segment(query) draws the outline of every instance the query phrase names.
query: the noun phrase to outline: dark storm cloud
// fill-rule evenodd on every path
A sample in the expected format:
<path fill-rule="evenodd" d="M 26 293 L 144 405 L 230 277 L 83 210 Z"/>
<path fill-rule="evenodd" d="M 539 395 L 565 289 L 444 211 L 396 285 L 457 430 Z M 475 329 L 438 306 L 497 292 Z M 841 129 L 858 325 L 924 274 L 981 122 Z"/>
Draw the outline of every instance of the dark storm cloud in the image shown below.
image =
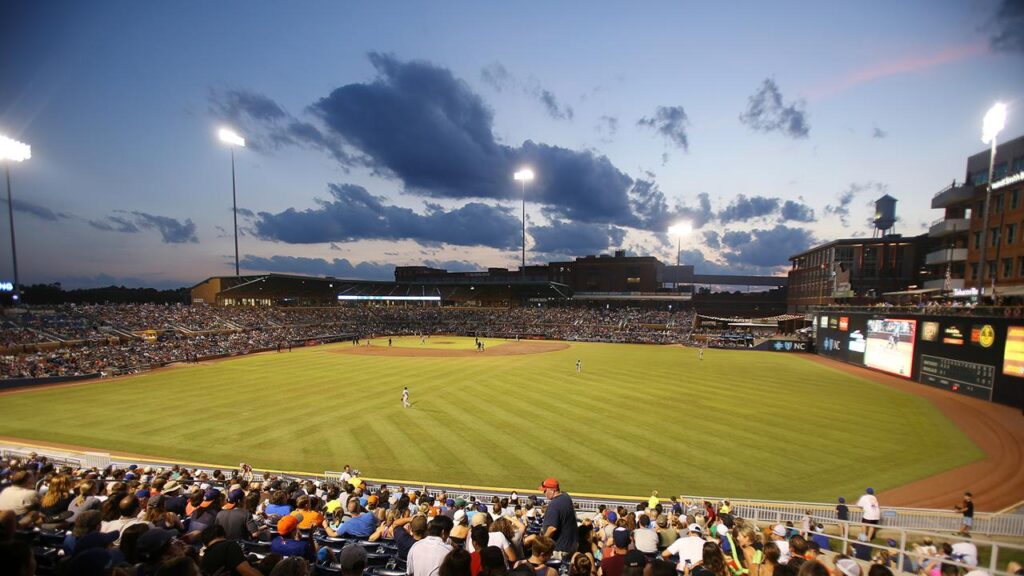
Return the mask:
<path fill-rule="evenodd" d="M 546 226 L 533 226 L 529 228 L 529 232 L 534 241 L 531 250 L 552 254 L 559 254 L 579 256 L 604 252 L 611 248 L 618 247 L 625 238 L 625 230 L 614 226 L 573 222 L 565 222 L 557 220 Z"/>
<path fill-rule="evenodd" d="M 1018 0 L 1003 0 L 991 22 L 993 32 L 990 38 L 990 45 L 992 49 L 998 51 L 1024 53 L 1024 1 Z"/>
<path fill-rule="evenodd" d="M 245 269 L 272 272 L 302 274 L 320 276 L 330 276 L 348 279 L 377 280 L 394 280 L 394 264 L 365 262 L 353 265 L 349 260 L 343 258 L 330 260 L 315 258 L 276 255 L 268 258 L 251 255 L 245 255 L 240 262 L 240 266 Z"/>
<path fill-rule="evenodd" d="M 49 208 L 32 202 L 14 198 L 12 202 L 13 210 L 16 212 L 26 213 L 41 219 L 53 222 L 64 219 L 71 219 L 75 217 L 71 214 L 60 212 L 56 212 Z M 3 204 L 7 203 L 5 198 Z"/>
<path fill-rule="evenodd" d="M 196 226 L 191 219 L 179 220 L 171 217 L 135 211 L 131 212 L 116 209 L 115 213 L 98 220 L 87 220 L 88 224 L 97 230 L 126 233 L 139 233 L 144 230 L 154 230 L 159 231 L 163 242 L 175 244 L 188 243 L 197 243 Z"/>
<path fill-rule="evenodd" d="M 756 92 L 749 97 L 747 110 L 740 117 L 740 121 L 755 131 L 766 132 L 778 132 L 793 138 L 806 138 L 809 133 L 809 126 L 802 101 L 786 104 L 776 83 L 773 79 L 767 78 Z"/>
<path fill-rule="evenodd" d="M 226 90 L 228 91 L 212 93 L 210 99 L 211 111 L 221 118 L 237 123 L 244 122 L 247 117 L 257 120 L 274 122 L 284 119 L 288 116 L 280 105 L 267 96 L 243 90 Z"/>
<path fill-rule="evenodd" d="M 728 232 L 722 235 L 723 257 L 730 264 L 767 268 L 781 267 L 789 264 L 788 257 L 806 250 L 813 243 L 814 239 L 810 232 L 801 228 L 792 228 L 781 224 L 769 229 L 756 229 L 749 231 L 741 231 Z"/>
<path fill-rule="evenodd" d="M 643 117 L 638 121 L 637 125 L 651 128 L 655 130 L 676 146 L 688 151 L 688 137 L 687 130 L 688 118 L 682 106 L 658 106 L 653 117 Z"/>
<path fill-rule="evenodd" d="M 732 275 L 741 274 L 764 275 L 774 275 L 778 270 L 774 267 L 766 267 L 718 261 L 709 258 L 699 249 L 685 249 L 680 252 L 680 264 L 694 266 L 694 272 L 698 274 L 713 274 Z"/>
<path fill-rule="evenodd" d="M 839 217 L 843 227 L 849 227 L 850 206 L 855 197 L 862 192 L 867 191 L 873 191 L 880 194 L 885 194 L 888 187 L 884 184 L 870 181 L 862 183 L 851 183 L 848 188 L 838 195 L 836 203 L 827 205 L 824 211 L 826 215 L 835 215 Z"/>
<path fill-rule="evenodd" d="M 364 187 L 348 184 L 330 184 L 331 200 L 318 200 L 318 207 L 299 211 L 292 208 L 276 214 L 260 212 L 254 226 L 256 235 L 264 239 L 295 243 L 348 242 L 367 239 L 394 240 L 410 239 L 426 245 L 443 243 L 468 246 L 486 246 L 503 249 L 517 248 L 521 245 L 520 220 L 509 213 L 508 209 L 472 202 L 448 211 L 436 205 L 428 204 L 426 214 L 419 214 L 408 208 L 384 204 L 381 197 L 372 195 Z"/>
<path fill-rule="evenodd" d="M 774 212 L 780 207 L 781 199 L 762 196 L 756 196 L 748 197 L 739 193 L 729 205 L 718 213 L 719 221 L 723 224 L 740 221 L 746 221 L 767 216 Z"/>
<path fill-rule="evenodd" d="M 786 200 L 783 204 L 780 211 L 780 221 L 813 222 L 815 219 L 815 212 L 811 207 L 803 203 L 790 200 Z"/>
<path fill-rule="evenodd" d="M 570 120 L 574 117 L 574 112 L 571 106 L 560 103 L 557 97 L 552 91 L 541 86 L 534 80 L 522 81 L 513 76 L 501 63 L 493 63 L 481 69 L 481 80 L 496 91 L 501 92 L 506 90 L 515 89 L 540 102 L 549 116 L 555 119 Z"/>

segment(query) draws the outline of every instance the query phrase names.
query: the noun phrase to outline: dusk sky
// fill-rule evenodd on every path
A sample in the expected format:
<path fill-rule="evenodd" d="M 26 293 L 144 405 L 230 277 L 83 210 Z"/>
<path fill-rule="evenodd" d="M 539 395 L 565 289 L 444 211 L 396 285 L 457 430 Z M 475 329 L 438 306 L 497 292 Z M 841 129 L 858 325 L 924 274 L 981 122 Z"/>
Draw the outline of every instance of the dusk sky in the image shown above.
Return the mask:
<path fill-rule="evenodd" d="M 696 230 L 683 240 L 682 262 L 705 272 L 785 274 L 789 255 L 834 238 L 871 235 L 872 202 L 885 192 L 899 199 L 897 233 L 917 235 L 943 213 L 929 208 L 932 194 L 964 175 L 966 156 L 982 151 L 981 118 L 997 100 L 1010 107 L 1002 141 L 1024 134 L 1024 2 L 988 0 L 896 2 L 571 2 L 16 2 L 6 7 L 0 26 L 0 133 L 31 144 L 33 158 L 11 168 L 21 282 L 61 282 L 70 288 L 120 284 L 177 288 L 233 271 L 230 151 L 216 136 L 219 126 L 232 126 L 249 141 L 236 155 L 242 273 L 279 272 L 388 280 L 395 265 L 433 265 L 455 270 L 519 266 L 521 189 L 511 176 L 521 166 L 531 166 L 537 178 L 527 186 L 528 262 L 538 263 L 623 249 L 674 264 L 676 241 L 665 232 L 675 222 L 688 219 Z M 0 280 L 11 279 L 9 232 L 6 217 L 0 226 Z"/>

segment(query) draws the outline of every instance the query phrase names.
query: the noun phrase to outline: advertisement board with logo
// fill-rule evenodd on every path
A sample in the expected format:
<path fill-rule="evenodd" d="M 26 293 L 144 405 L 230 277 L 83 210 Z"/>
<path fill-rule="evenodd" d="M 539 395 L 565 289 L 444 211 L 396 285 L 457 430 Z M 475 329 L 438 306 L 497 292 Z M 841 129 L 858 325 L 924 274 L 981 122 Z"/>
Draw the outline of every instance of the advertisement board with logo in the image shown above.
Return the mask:
<path fill-rule="evenodd" d="M 843 316 L 839 318 L 839 331 L 848 331 L 849 327 L 849 317 Z"/>
<path fill-rule="evenodd" d="M 995 331 L 993 325 L 989 324 L 974 324 L 971 329 L 970 340 L 972 344 L 984 348 L 990 348 L 995 342 Z"/>
<path fill-rule="evenodd" d="M 943 328 L 942 335 L 942 343 L 944 344 L 960 346 L 964 344 L 965 338 L 963 326 L 959 324 L 948 324 Z"/>
<path fill-rule="evenodd" d="M 1008 326 L 1004 350 L 1002 372 L 1005 375 L 1017 378 L 1024 378 L 1024 326 Z"/>

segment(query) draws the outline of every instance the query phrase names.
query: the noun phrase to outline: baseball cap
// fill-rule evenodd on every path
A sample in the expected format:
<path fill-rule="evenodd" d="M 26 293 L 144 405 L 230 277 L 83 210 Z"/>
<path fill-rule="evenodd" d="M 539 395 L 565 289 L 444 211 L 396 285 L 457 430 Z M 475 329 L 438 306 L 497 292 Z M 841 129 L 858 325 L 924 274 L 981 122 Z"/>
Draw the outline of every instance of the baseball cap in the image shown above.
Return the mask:
<path fill-rule="evenodd" d="M 199 506 L 204 507 L 208 507 L 214 502 L 218 500 L 221 494 L 219 490 L 215 489 L 210 489 L 205 492 L 204 497 L 204 502 Z"/>
<path fill-rule="evenodd" d="M 149 508 L 158 508 L 164 505 L 165 497 L 161 493 L 149 499 L 147 506 Z"/>
<path fill-rule="evenodd" d="M 628 530 L 624 528 L 616 528 L 613 532 L 613 541 L 616 547 L 625 548 L 629 546 L 630 540 L 630 534 Z"/>
<path fill-rule="evenodd" d="M 559 483 L 557 479 L 553 477 L 548 477 L 550 478 L 545 479 L 541 485 L 538 489 L 542 491 L 549 489 L 559 490 Z"/>
<path fill-rule="evenodd" d="M 136 543 L 136 552 L 139 558 L 145 561 L 150 561 L 156 559 L 165 546 L 170 542 L 176 533 L 171 530 L 166 530 L 158 528 L 150 528 L 149 530 L 140 535 Z"/>
<path fill-rule="evenodd" d="M 460 498 L 455 499 L 454 504 L 457 507 L 461 508 L 465 506 L 466 504 L 466 500 L 460 497 Z"/>
<path fill-rule="evenodd" d="M 873 488 L 869 487 L 866 489 L 866 493 L 869 494 L 874 494 L 874 492 Z"/>
<path fill-rule="evenodd" d="M 844 558 L 836 561 L 836 567 L 844 576 L 861 576 L 861 567 L 855 560 L 848 558 Z"/>
<path fill-rule="evenodd" d="M 787 533 L 786 529 L 782 524 L 777 524 L 772 528 L 772 532 L 776 535 L 780 537 L 785 537 Z"/>
<path fill-rule="evenodd" d="M 105 549 L 115 542 L 119 537 L 119 531 L 113 531 L 109 532 L 91 532 L 76 540 L 73 554 L 77 555 L 86 550 L 97 548 Z"/>
<path fill-rule="evenodd" d="M 453 520 L 456 525 L 460 524 L 463 519 L 465 519 L 466 515 L 465 510 L 459 509 L 454 513 Z"/>
<path fill-rule="evenodd" d="M 135 497 L 139 499 L 148 498 L 150 494 L 150 490 L 148 489 L 140 489 L 135 493 Z"/>
<path fill-rule="evenodd" d="M 647 563 L 647 559 L 643 552 L 636 550 L 631 550 L 625 555 L 624 562 L 624 567 L 637 567 L 641 568 L 645 567 Z"/>
<path fill-rule="evenodd" d="M 370 495 L 367 500 L 368 505 L 375 505 L 378 503 L 379 499 L 378 495 L 374 494 L 375 495 Z"/>
<path fill-rule="evenodd" d="M 607 520 L 608 522 L 613 524 L 617 521 L 618 517 L 616 513 L 614 512 L 609 512 L 607 516 Z"/>
<path fill-rule="evenodd" d="M 359 565 L 366 566 L 367 560 L 367 552 L 363 547 L 355 543 L 351 543 L 343 548 L 340 554 L 339 563 L 343 572 L 350 572 Z"/>
<path fill-rule="evenodd" d="M 445 501 L 445 505 L 448 507 L 454 507 L 456 503 L 456 500 L 452 498 L 447 498 Z"/>
<path fill-rule="evenodd" d="M 890 547 L 896 547 L 898 546 L 898 542 L 894 539 L 891 538 L 887 540 L 887 545 Z"/>
<path fill-rule="evenodd" d="M 839 497 L 838 500 L 839 503 L 844 504 L 845 504 L 846 500 L 844 497 Z"/>
<path fill-rule="evenodd" d="M 664 528 L 668 527 L 667 526 L 667 522 L 668 520 L 666 515 L 664 514 L 660 514 L 656 519 L 656 523 L 659 527 Z"/>
<path fill-rule="evenodd" d="M 245 497 L 245 493 L 240 489 L 235 489 L 228 493 L 227 500 L 229 503 L 236 504 L 242 501 Z"/>
<path fill-rule="evenodd" d="M 278 532 L 283 536 L 288 536 L 297 528 L 299 521 L 295 516 L 287 515 L 282 517 L 278 522 L 277 527 Z"/>
<path fill-rule="evenodd" d="M 481 526 L 486 525 L 487 521 L 487 513 L 478 513 L 473 516 L 471 523 L 471 527 Z"/>
<path fill-rule="evenodd" d="M 688 526 L 688 531 L 700 534 L 702 533 L 702 529 L 700 525 L 695 523 L 693 523 Z"/>

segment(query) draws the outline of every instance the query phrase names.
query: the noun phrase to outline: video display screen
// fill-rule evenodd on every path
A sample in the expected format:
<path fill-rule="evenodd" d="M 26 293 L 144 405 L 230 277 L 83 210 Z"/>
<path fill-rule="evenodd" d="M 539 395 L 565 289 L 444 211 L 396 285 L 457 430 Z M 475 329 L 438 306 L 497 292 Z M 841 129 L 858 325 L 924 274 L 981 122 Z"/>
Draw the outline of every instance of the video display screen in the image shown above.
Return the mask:
<path fill-rule="evenodd" d="M 894 374 L 909 378 L 912 370 L 914 349 L 915 345 L 917 321 L 901 319 L 868 319 L 867 324 L 867 343 L 865 357 L 865 365 Z"/>
<path fill-rule="evenodd" d="M 1004 351 L 1004 358 L 1002 371 L 1004 375 L 1020 378 L 1024 378 L 1024 327 L 1020 326 L 1009 326 L 1007 330 L 1007 334 Z"/>
<path fill-rule="evenodd" d="M 934 321 L 930 322 L 927 321 L 922 323 L 921 334 L 921 339 L 925 341 L 932 342 L 937 341 L 939 332 L 939 323 Z"/>

